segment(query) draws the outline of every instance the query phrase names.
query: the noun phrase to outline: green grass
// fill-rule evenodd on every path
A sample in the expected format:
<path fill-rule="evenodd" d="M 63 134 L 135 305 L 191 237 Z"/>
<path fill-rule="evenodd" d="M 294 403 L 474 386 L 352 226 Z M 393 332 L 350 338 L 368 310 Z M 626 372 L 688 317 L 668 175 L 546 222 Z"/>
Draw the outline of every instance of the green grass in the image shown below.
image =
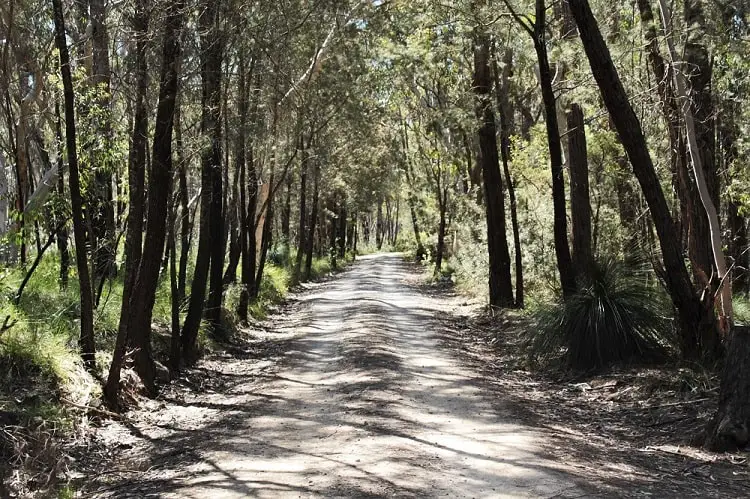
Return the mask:
<path fill-rule="evenodd" d="M 12 327 L 0 335 L 0 407 L 9 410 L 17 408 L 29 414 L 44 410 L 50 417 L 55 415 L 54 407 L 63 398 L 84 404 L 100 395 L 99 382 L 83 369 L 78 350 L 79 324 L 79 287 L 74 265 L 72 265 L 68 289 L 61 290 L 58 282 L 59 260 L 55 251 L 49 251 L 27 285 L 19 305 L 14 305 L 12 301 L 25 272 L 16 266 L 0 268 L 0 325 L 7 315 Z M 97 363 L 100 373 L 105 373 L 108 368 L 119 322 L 123 287 L 121 279 L 115 279 L 105 284 L 100 305 L 95 311 L 95 325 L 97 352 Z M 287 297 L 292 284 L 291 270 L 289 266 L 269 261 L 266 265 L 259 298 L 250 305 L 249 314 L 258 320 L 267 317 L 269 310 Z M 168 346 L 168 339 L 165 335 L 170 325 L 171 303 L 169 281 L 165 277 L 159 283 L 152 321 L 160 326 L 154 335 L 155 357 L 161 361 Z M 236 310 L 241 288 L 235 285 L 228 289 L 225 298 L 224 324 L 234 332 L 237 326 Z M 12 402 L 13 396 L 26 380 L 28 387 L 41 387 L 44 397 L 20 397 L 37 403 L 25 403 L 22 409 Z M 310 279 L 318 279 L 333 272 L 329 257 L 313 259 Z M 199 341 L 203 348 L 214 349 L 222 348 L 211 340 L 203 324 L 199 332 Z M 337 262 L 340 269 L 346 265 L 346 260 Z M 285 254 L 282 262 L 294 261 Z M 184 320 L 185 309 L 180 319 Z"/>
<path fill-rule="evenodd" d="M 735 295 L 732 300 L 733 304 L 734 318 L 736 324 L 743 325 L 750 325 L 750 300 L 747 296 L 741 295 Z"/>

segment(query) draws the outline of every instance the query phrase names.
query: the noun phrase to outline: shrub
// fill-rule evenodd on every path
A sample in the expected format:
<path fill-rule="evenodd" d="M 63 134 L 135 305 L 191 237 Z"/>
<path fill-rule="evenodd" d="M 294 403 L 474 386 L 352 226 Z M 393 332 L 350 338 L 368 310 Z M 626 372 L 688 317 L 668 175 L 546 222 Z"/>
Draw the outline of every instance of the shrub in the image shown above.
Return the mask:
<path fill-rule="evenodd" d="M 601 368 L 617 362 L 637 359 L 654 361 L 665 360 L 674 341 L 669 323 L 665 316 L 668 309 L 663 294 L 647 280 L 645 269 L 637 264 L 609 260 L 596 265 L 590 284 L 584 286 L 566 301 L 542 307 L 534 314 L 536 327 L 530 342 L 531 356 L 545 361 L 560 357 L 570 367 L 577 370 L 584 370 Z"/>

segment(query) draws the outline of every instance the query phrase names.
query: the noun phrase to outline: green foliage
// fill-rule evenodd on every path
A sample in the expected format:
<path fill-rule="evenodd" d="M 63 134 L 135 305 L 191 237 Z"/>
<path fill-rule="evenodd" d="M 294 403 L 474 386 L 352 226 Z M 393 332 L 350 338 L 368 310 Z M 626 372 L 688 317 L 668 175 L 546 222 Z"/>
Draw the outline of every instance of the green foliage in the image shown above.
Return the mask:
<path fill-rule="evenodd" d="M 562 357 L 565 364 L 576 370 L 599 369 L 620 361 L 639 360 L 658 361 L 667 357 L 673 345 L 670 326 L 665 317 L 669 313 L 662 294 L 646 280 L 641 268 L 634 264 L 607 260 L 596 265 L 591 284 L 585 286 L 567 301 L 544 306 L 534 313 L 535 326 L 529 340 L 530 353 L 535 360 L 548 361 Z"/>
<path fill-rule="evenodd" d="M 733 303 L 734 319 L 736 324 L 745 326 L 750 325 L 750 299 L 745 295 L 735 295 L 733 298 Z"/>

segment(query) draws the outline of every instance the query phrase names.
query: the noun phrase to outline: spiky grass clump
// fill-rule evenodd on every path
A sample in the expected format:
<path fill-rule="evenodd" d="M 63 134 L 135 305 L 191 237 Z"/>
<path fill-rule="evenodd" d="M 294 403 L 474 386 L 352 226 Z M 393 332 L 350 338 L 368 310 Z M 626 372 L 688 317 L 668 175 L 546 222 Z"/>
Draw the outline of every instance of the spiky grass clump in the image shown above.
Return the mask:
<path fill-rule="evenodd" d="M 545 361 L 560 358 L 570 367 L 577 370 L 598 369 L 620 361 L 639 360 L 658 361 L 666 358 L 673 343 L 670 326 L 666 318 L 668 308 L 660 290 L 647 281 L 642 266 L 609 260 L 596 265 L 590 283 L 585 285 L 574 295 L 565 301 L 544 307 L 535 313 L 536 327 L 530 342 L 531 355 L 538 360 Z"/>

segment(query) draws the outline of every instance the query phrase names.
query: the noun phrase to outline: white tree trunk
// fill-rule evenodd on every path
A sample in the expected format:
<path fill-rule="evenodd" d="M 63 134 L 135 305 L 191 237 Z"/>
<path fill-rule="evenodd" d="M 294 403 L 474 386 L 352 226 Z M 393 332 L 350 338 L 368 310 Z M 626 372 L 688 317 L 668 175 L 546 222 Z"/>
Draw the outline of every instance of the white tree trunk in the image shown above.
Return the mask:
<path fill-rule="evenodd" d="M 708 219 L 713 257 L 720 281 L 720 310 L 722 330 L 732 326 L 733 314 L 731 281 L 722 247 L 720 224 L 717 211 L 707 187 L 697 139 L 694 117 L 691 109 L 686 78 L 681 70 L 684 63 L 678 59 L 672 35 L 671 12 L 665 0 L 659 0 L 662 23 L 672 64 L 676 67 L 673 72 L 677 95 L 681 103 L 683 115 L 685 121 L 688 149 L 700 198 Z"/>

